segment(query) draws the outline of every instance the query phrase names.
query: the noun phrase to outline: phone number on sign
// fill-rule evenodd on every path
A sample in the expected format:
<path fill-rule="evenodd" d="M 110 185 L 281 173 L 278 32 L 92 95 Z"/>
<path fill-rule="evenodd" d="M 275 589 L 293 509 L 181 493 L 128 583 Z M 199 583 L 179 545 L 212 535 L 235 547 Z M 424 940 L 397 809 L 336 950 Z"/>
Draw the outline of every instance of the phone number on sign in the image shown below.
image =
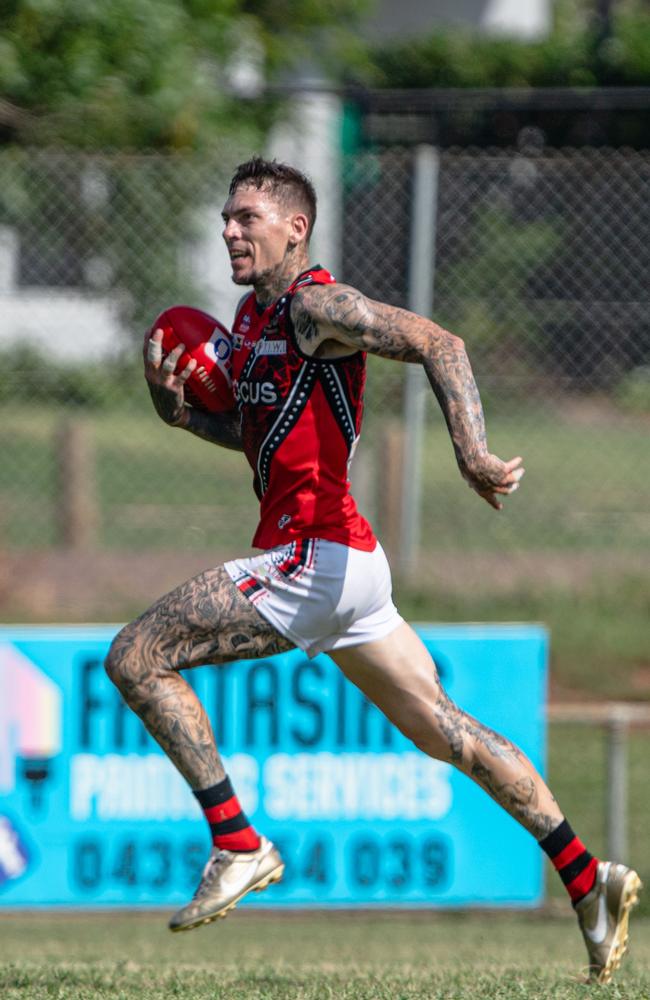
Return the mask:
<path fill-rule="evenodd" d="M 274 891 L 286 896 L 308 888 L 328 890 L 337 880 L 342 862 L 344 879 L 352 894 L 428 892 L 434 894 L 445 889 L 452 879 L 452 844 L 447 838 L 429 835 L 420 837 L 399 834 L 383 837 L 365 833 L 352 835 L 345 841 L 341 854 L 333 837 L 324 835 L 298 837 L 290 831 L 278 831 L 273 838 L 285 861 L 286 867 L 282 882 Z M 137 897 L 138 890 L 163 896 L 171 890 L 187 891 L 195 888 L 208 855 L 208 847 L 203 840 L 176 841 L 162 837 L 110 839 L 86 836 L 72 843 L 71 876 L 76 887 L 88 894 L 112 890 L 129 890 L 129 898 Z"/>

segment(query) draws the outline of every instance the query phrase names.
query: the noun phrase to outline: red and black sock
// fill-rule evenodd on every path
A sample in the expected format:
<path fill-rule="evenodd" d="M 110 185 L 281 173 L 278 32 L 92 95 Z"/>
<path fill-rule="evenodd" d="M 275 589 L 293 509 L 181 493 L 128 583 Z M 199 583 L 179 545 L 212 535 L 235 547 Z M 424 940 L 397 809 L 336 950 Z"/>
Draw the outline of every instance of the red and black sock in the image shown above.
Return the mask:
<path fill-rule="evenodd" d="M 202 808 L 210 827 L 213 843 L 218 848 L 238 852 L 247 852 L 256 850 L 260 845 L 260 839 L 241 808 L 228 777 L 222 781 L 206 789 L 193 792 Z"/>
<path fill-rule="evenodd" d="M 541 848 L 545 851 L 561 878 L 569 894 L 574 905 L 592 889 L 596 879 L 598 860 L 592 856 L 574 833 L 565 819 L 552 833 L 539 842 Z"/>

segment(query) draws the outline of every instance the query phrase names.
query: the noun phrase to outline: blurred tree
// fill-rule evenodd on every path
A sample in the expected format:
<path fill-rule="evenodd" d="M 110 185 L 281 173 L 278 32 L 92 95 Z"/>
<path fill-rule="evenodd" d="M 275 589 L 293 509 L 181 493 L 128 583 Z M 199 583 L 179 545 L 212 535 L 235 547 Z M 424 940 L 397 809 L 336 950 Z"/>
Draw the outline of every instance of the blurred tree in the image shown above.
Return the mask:
<path fill-rule="evenodd" d="M 216 0 L 210 3 L 176 0 L 6 0 L 0 15 L 0 92 L 8 102 L 22 111 L 22 120 L 4 137 L 22 144 L 66 144 L 78 147 L 182 148 L 200 143 L 202 135 L 217 127 L 225 109 L 215 77 L 217 63 L 225 57 L 235 0 Z"/>
<path fill-rule="evenodd" d="M 554 30 L 548 38 L 534 42 L 508 38 L 494 38 L 456 30 L 436 31 L 425 37 L 399 41 L 392 41 L 369 47 L 365 69 L 365 81 L 380 87 L 408 88 L 459 87 L 520 87 L 624 85 L 650 85 L 650 6 L 646 0 L 628 0 L 605 7 L 603 0 L 557 0 Z"/>
<path fill-rule="evenodd" d="M 243 102 L 237 98 L 236 71 L 242 59 L 260 63 L 249 67 L 248 80 L 259 71 L 261 79 L 303 59 L 307 52 L 335 53 L 344 50 L 343 37 L 355 38 L 350 28 L 365 0 L 200 0 L 3 0 L 0 13 L 0 141 L 43 145 L 64 143 L 79 148 L 143 148 L 172 150 L 207 147 L 215 135 L 258 128 L 273 110 L 267 101 Z"/>
<path fill-rule="evenodd" d="M 263 87 L 289 68 L 320 60 L 333 67 L 358 45 L 351 27 L 366 0 L 2 0 L 0 7 L 0 145 L 6 146 L 0 157 L 0 223 L 9 227 L 18 239 L 18 284 L 34 287 L 69 287 L 111 297 L 124 328 L 137 338 L 165 304 L 184 300 L 209 308 L 188 258 L 192 247 L 200 246 L 211 217 L 205 212 L 224 191 L 234 164 L 263 145 L 266 132 L 282 109 L 282 98 L 266 94 Z M 133 156 L 141 151 L 164 153 L 172 156 Z"/>

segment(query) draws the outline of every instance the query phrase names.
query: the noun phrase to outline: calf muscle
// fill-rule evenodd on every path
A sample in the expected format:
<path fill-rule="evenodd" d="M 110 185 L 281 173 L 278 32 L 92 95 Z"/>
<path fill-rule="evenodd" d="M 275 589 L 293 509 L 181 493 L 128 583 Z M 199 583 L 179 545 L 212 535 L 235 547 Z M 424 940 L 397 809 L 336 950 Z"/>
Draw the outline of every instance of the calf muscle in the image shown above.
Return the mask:
<path fill-rule="evenodd" d="M 446 694 L 440 683 L 435 665 L 424 646 L 410 627 L 404 624 L 384 640 L 334 652 L 333 657 L 341 668 L 416 746 L 428 755 L 452 764 L 477 783 L 539 841 L 562 821 L 562 813 L 546 784 L 522 751 L 509 740 L 461 710 Z"/>

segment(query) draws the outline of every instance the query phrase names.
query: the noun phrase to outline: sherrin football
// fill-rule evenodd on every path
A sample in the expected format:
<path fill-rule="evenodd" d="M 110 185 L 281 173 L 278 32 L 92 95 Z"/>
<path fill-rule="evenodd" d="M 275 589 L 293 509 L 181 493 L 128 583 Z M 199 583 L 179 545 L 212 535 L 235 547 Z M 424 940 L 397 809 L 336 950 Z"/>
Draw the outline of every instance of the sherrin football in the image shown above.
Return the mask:
<path fill-rule="evenodd" d="M 181 305 L 168 308 L 160 314 L 151 326 L 151 333 L 160 328 L 163 332 L 162 346 L 164 359 L 180 342 L 186 347 L 177 364 L 176 371 L 181 372 L 192 358 L 198 363 L 185 384 L 185 398 L 192 406 L 210 412 L 223 412 L 233 409 L 236 404 L 232 389 L 230 369 L 232 350 L 232 338 L 226 327 L 215 318 L 196 308 Z"/>

